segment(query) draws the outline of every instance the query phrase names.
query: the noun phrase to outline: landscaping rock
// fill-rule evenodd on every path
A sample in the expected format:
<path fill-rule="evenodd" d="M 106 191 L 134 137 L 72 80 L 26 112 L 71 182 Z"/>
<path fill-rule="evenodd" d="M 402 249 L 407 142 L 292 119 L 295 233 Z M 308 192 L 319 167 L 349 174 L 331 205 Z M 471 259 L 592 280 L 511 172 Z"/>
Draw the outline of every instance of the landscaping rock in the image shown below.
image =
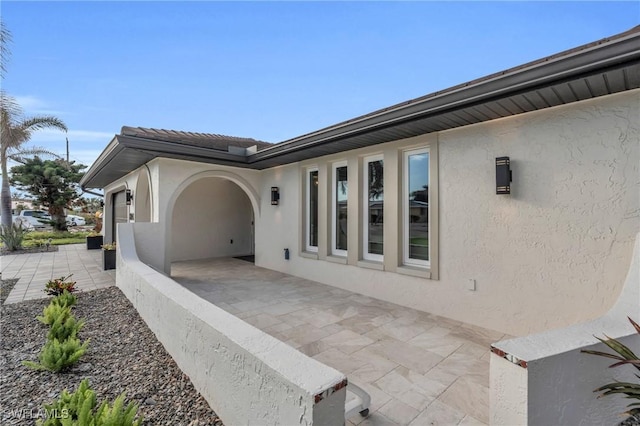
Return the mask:
<path fill-rule="evenodd" d="M 194 387 L 187 376 L 182 372 L 138 315 L 133 307 L 117 287 L 80 293 L 74 312 L 77 318 L 85 318 L 86 324 L 79 334 L 80 340 L 91 339 L 87 352 L 80 361 L 67 372 L 57 374 L 46 371 L 34 371 L 20 364 L 24 360 L 37 361 L 38 353 L 45 342 L 48 328 L 35 318 L 48 303 L 48 298 L 1 306 L 0 328 L 3 334 L 0 344 L 0 424 L 12 424 L 18 419 L 10 417 L 21 410 L 31 410 L 35 412 L 45 403 L 49 403 L 56 399 L 62 389 L 75 390 L 82 379 L 88 378 L 92 389 L 96 391 L 98 403 L 106 399 L 113 401 L 120 393 L 125 392 L 127 401 L 134 401 L 140 405 L 139 414 L 144 415 L 144 425 L 222 425 L 221 421 Z"/>

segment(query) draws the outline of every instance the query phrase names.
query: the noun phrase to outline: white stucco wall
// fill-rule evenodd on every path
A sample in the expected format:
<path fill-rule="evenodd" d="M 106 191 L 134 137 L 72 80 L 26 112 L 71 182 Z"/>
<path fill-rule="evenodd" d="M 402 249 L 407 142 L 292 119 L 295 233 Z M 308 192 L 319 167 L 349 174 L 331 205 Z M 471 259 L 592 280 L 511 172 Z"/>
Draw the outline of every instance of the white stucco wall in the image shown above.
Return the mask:
<path fill-rule="evenodd" d="M 253 217 L 252 206 L 248 197 L 238 185 L 231 181 L 220 178 L 204 178 L 189 185 L 178 197 L 175 203 L 172 219 L 172 232 L 173 238 L 172 245 L 173 261 L 219 257 L 228 257 L 252 254 L 253 247 Z"/>
<path fill-rule="evenodd" d="M 385 272 L 358 266 L 359 253 L 353 253 L 361 216 L 359 210 L 349 216 L 350 247 L 348 265 L 324 261 L 328 245 L 325 234 L 330 222 L 323 204 L 329 198 L 322 186 L 322 173 L 328 173 L 331 162 L 347 159 L 354 165 L 364 154 L 385 153 L 385 177 L 399 173 L 389 160 L 397 156 L 403 144 L 393 143 L 316 159 L 303 165 L 320 165 L 320 251 L 317 260 L 299 256 L 302 231 L 300 165 L 294 164 L 263 171 L 259 193 L 264 197 L 262 211 L 256 227 L 256 263 L 261 266 L 289 273 L 411 307 L 519 336 L 598 317 L 607 310 L 620 292 L 629 263 L 634 236 L 640 229 L 640 154 L 639 117 L 640 91 L 628 92 L 440 133 L 437 137 L 439 150 L 439 280 L 430 280 L 390 272 L 396 260 L 385 257 Z M 511 195 L 495 195 L 495 157 L 510 156 L 514 175 Z M 385 244 L 391 244 L 386 229 L 400 226 L 390 210 L 385 210 Z M 280 206 L 270 206 L 267 201 L 270 186 L 280 186 Z M 477 291 L 467 291 L 468 279 L 476 280 Z M 286 262 L 281 251 L 290 247 L 292 259 Z M 296 234 L 290 231 L 294 223 L 298 225 Z M 385 201 L 390 193 L 385 185 Z"/>
<path fill-rule="evenodd" d="M 189 377 L 196 388 L 226 424 L 235 425 L 248 424 L 271 425 L 344 425 L 344 413 L 346 377 L 341 373 L 307 356 L 204 300 L 167 277 L 139 261 L 135 248 L 134 228 L 142 225 L 146 228 L 149 224 L 122 224 L 118 230 L 118 239 L 116 279 L 117 284 L 178 365 Z"/>
<path fill-rule="evenodd" d="M 152 220 L 166 225 L 165 272 L 169 273 L 171 259 L 185 258 L 174 250 L 171 215 L 177 198 L 195 182 L 205 178 L 228 179 L 243 189 L 255 211 L 255 252 L 258 265 L 514 335 L 523 335 L 597 318 L 611 306 L 621 289 L 630 258 L 634 236 L 640 229 L 640 132 L 637 118 L 640 114 L 640 89 L 628 92 L 402 141 L 393 142 L 261 171 L 159 158 L 149 163 L 153 185 Z M 402 150 L 417 143 L 437 147 L 437 168 L 439 181 L 437 198 L 439 227 L 431 232 L 439 231 L 435 279 L 412 276 L 399 269 L 401 250 L 397 185 L 401 178 Z M 385 165 L 385 247 L 384 272 L 362 264 L 361 189 L 354 181 L 362 182 L 360 166 L 364 156 L 383 153 Z M 349 163 L 349 253 L 344 265 L 328 257 L 330 229 L 328 179 L 332 162 L 344 160 Z M 303 228 L 301 179 L 303 166 L 320 166 L 320 249 L 316 259 L 300 256 Z M 514 178 L 511 195 L 495 195 L 495 157 L 510 156 Z M 270 187 L 279 186 L 281 197 L 278 207 L 270 205 Z M 110 187 L 126 184 L 135 187 L 136 171 Z M 286 261 L 282 250 L 289 247 L 292 259 Z M 467 290 L 469 279 L 475 280 L 476 291 Z"/>
<path fill-rule="evenodd" d="M 640 317 L 640 234 L 637 235 L 633 258 L 626 277 L 624 287 L 617 301 L 607 314 L 597 319 L 563 328 L 495 343 L 495 347 L 520 364 L 526 361 L 526 368 L 508 361 L 493 353 L 491 357 L 491 423 L 498 425 L 527 424 L 536 425 L 559 424 L 584 425 L 615 424 L 620 421 L 620 414 L 626 411 L 625 406 L 630 402 L 621 395 L 598 398 L 593 390 L 613 381 L 636 382 L 635 369 L 630 365 L 608 368 L 615 360 L 582 353 L 583 349 L 614 353 L 593 336 L 616 338 L 636 353 L 640 353 L 640 337 L 627 320 L 627 316 L 637 321 Z"/>

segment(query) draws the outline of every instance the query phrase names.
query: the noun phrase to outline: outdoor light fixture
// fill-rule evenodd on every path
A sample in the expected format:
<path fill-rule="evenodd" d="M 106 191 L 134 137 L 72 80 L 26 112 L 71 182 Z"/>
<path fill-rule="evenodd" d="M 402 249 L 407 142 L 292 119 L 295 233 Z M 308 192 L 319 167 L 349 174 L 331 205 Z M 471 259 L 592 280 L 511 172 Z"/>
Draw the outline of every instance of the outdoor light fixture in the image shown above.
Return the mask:
<path fill-rule="evenodd" d="M 271 205 L 278 205 L 279 203 L 280 196 L 278 187 L 271 187 Z"/>
<path fill-rule="evenodd" d="M 510 168 L 510 157 L 497 157 L 496 160 L 496 194 L 510 194 L 510 184 L 512 181 L 512 172 Z"/>
<path fill-rule="evenodd" d="M 133 194 L 132 190 L 128 189 L 126 189 L 126 205 L 130 206 L 132 204 Z"/>

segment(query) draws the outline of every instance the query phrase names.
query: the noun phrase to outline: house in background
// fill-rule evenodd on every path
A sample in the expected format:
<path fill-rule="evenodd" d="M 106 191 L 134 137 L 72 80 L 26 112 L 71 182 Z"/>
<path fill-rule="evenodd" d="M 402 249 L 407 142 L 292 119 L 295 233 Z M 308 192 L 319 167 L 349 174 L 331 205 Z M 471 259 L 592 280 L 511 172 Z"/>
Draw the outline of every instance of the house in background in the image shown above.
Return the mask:
<path fill-rule="evenodd" d="M 288 273 L 395 303 L 515 335 L 523 335 L 599 317 L 617 300 L 629 264 L 634 237 L 640 228 L 639 171 L 640 27 L 624 33 L 400 104 L 276 144 L 219 135 L 125 127 L 115 136 L 81 181 L 82 187 L 105 189 L 105 241 L 115 240 L 115 224 L 127 222 L 152 222 L 157 243 L 145 244 L 142 236 L 138 248 L 142 260 L 170 276 L 172 261 L 253 254 L 258 266 Z M 513 178 L 510 195 L 496 195 L 496 157 L 510 157 Z"/>

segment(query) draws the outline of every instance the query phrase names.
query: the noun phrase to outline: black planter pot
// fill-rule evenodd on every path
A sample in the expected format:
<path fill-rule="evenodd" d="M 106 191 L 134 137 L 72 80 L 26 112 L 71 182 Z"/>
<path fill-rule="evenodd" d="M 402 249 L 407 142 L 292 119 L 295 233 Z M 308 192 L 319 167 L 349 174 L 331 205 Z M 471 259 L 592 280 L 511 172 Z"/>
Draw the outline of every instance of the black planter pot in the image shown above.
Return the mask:
<path fill-rule="evenodd" d="M 101 249 L 101 245 L 103 244 L 103 237 L 102 235 L 99 235 L 95 236 L 88 236 L 86 237 L 87 245 L 87 249 L 90 250 L 97 249 Z"/>
<path fill-rule="evenodd" d="M 103 269 L 106 270 L 116 269 L 116 250 L 103 250 Z"/>

